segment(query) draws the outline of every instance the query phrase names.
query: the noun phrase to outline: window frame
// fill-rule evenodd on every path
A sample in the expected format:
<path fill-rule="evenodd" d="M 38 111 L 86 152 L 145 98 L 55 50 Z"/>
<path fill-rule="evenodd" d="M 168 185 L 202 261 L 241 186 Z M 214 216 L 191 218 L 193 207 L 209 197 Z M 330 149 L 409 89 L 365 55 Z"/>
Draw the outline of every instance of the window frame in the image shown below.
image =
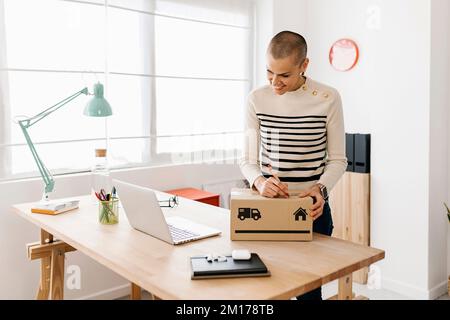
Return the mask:
<path fill-rule="evenodd" d="M 145 11 L 108 4 L 107 0 L 103 3 L 74 0 L 58 0 L 83 5 L 101 6 L 105 8 L 106 23 L 109 24 L 108 13 L 110 8 L 156 16 L 162 16 L 166 18 L 186 20 L 196 23 L 202 23 L 220 25 L 226 27 L 249 29 L 249 47 L 247 57 L 248 69 L 246 73 L 249 77 L 245 79 L 215 78 L 184 77 L 161 75 L 155 75 L 155 51 L 154 47 L 155 37 L 155 19 L 152 19 L 152 29 L 148 38 L 149 44 L 153 51 L 149 62 L 150 66 L 150 74 L 140 74 L 109 71 L 107 62 L 104 70 L 85 71 L 69 70 L 27 69 L 7 68 L 5 61 L 0 61 L 0 84 L 10 71 L 39 72 L 53 72 L 75 74 L 75 73 L 86 74 L 91 73 L 105 76 L 105 96 L 107 96 L 108 88 L 108 79 L 110 75 L 122 75 L 152 78 L 150 91 L 152 92 L 149 106 L 143 104 L 142 106 L 145 117 L 144 122 L 144 136 L 128 136 L 124 137 L 110 136 L 86 139 L 39 141 L 34 145 L 62 143 L 70 143 L 88 141 L 100 141 L 106 139 L 109 147 L 109 141 L 131 139 L 145 139 L 142 162 L 125 164 L 112 167 L 112 169 L 132 168 L 173 164 L 174 153 L 157 153 L 158 138 L 171 137 L 203 136 L 244 133 L 244 131 L 233 131 L 217 133 L 208 133 L 173 135 L 157 135 L 157 119 L 158 121 L 156 94 L 156 78 L 166 78 L 185 79 L 202 81 L 209 80 L 241 81 L 247 83 L 247 93 L 251 90 L 255 81 L 255 68 L 254 59 L 255 55 L 256 29 L 255 25 L 256 17 L 255 3 L 249 0 L 249 26 L 241 26 L 214 22 L 197 19 L 189 19 L 155 12 L 155 2 L 152 0 L 152 11 Z M 39 173 L 30 161 L 30 169 L 35 168 L 31 171 L 13 175 L 11 169 L 11 147 L 20 146 L 27 146 L 26 142 L 20 143 L 4 143 L 9 141 L 9 132 L 12 124 L 6 119 L 11 119 L 9 108 L 2 108 L 4 112 L 0 112 L 0 122 L 3 128 L 0 132 L 2 136 L 0 140 L 0 181 L 39 177 Z M 242 149 L 235 149 L 226 150 L 202 150 L 176 154 L 184 159 L 190 159 L 189 163 L 198 162 L 199 158 L 198 153 L 202 152 L 201 162 L 237 160 Z M 59 169 L 50 168 L 54 176 L 79 173 L 89 172 L 89 168 L 82 170 Z M 207 155 L 219 151 L 226 157 L 211 159 L 204 159 L 202 155 Z M 0 38 L 6 36 L 5 18 L 0 25 Z M 7 86 L 5 92 L 1 92 L 4 101 L 9 98 Z M 0 15 L 4 14 L 4 1 L 0 1 Z M 0 53 L 6 58 L 6 48 L 0 48 Z M 108 61 L 108 54 L 106 50 L 104 59 Z"/>

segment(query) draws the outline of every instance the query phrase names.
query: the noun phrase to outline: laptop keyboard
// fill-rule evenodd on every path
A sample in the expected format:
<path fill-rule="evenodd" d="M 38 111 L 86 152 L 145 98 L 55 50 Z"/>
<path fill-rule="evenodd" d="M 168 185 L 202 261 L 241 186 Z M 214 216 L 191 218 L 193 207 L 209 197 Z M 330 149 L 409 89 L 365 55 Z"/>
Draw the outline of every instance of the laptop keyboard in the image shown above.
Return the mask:
<path fill-rule="evenodd" d="M 178 241 L 199 236 L 199 234 L 192 232 L 191 232 L 187 230 L 181 229 L 169 224 L 169 229 L 171 233 L 172 237 L 174 241 Z"/>

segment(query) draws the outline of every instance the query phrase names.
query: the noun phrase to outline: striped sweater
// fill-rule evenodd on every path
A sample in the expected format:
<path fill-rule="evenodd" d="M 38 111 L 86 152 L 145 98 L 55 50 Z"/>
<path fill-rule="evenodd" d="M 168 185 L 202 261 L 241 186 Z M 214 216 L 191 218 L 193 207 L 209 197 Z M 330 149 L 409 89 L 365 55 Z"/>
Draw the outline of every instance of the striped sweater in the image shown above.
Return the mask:
<path fill-rule="evenodd" d="M 347 162 L 345 154 L 345 133 L 341 100 L 338 92 L 334 89 L 307 78 L 305 84 L 296 91 L 288 92 L 280 96 L 275 94 L 268 85 L 254 90 L 249 94 L 246 115 L 244 150 L 240 165 L 241 171 L 252 187 L 256 179 L 260 176 L 271 177 L 267 165 L 271 165 L 273 172 L 277 174 L 282 182 L 286 182 L 291 190 L 304 190 L 318 182 L 323 184 L 330 191 L 346 170 Z"/>

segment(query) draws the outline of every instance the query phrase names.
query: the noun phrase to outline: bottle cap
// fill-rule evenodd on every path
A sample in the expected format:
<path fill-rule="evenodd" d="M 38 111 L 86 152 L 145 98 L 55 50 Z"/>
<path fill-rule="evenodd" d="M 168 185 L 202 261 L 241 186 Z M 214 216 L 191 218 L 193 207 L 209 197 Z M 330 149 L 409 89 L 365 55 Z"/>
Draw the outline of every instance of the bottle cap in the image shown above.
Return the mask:
<path fill-rule="evenodd" d="M 107 150 L 105 149 L 95 149 L 95 156 L 98 157 L 106 157 Z"/>

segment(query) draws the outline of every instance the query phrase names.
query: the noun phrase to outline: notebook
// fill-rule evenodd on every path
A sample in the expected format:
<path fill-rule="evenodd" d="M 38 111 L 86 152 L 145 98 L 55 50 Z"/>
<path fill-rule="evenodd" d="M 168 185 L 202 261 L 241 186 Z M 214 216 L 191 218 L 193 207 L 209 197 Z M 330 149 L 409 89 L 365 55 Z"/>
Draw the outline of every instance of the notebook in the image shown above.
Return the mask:
<path fill-rule="evenodd" d="M 55 203 L 37 204 L 35 207 L 31 208 L 31 212 L 34 213 L 47 214 L 54 215 L 76 209 L 79 207 L 79 201 L 77 200 L 73 200 L 75 201 L 70 201 L 62 203 Z"/>
<path fill-rule="evenodd" d="M 256 253 L 252 253 L 250 260 L 235 260 L 230 256 L 226 256 L 227 261 L 223 262 L 213 261 L 208 263 L 206 256 L 194 256 L 190 258 L 191 264 L 191 279 L 227 278 L 234 277 L 270 276 L 270 273 L 265 264 Z"/>

